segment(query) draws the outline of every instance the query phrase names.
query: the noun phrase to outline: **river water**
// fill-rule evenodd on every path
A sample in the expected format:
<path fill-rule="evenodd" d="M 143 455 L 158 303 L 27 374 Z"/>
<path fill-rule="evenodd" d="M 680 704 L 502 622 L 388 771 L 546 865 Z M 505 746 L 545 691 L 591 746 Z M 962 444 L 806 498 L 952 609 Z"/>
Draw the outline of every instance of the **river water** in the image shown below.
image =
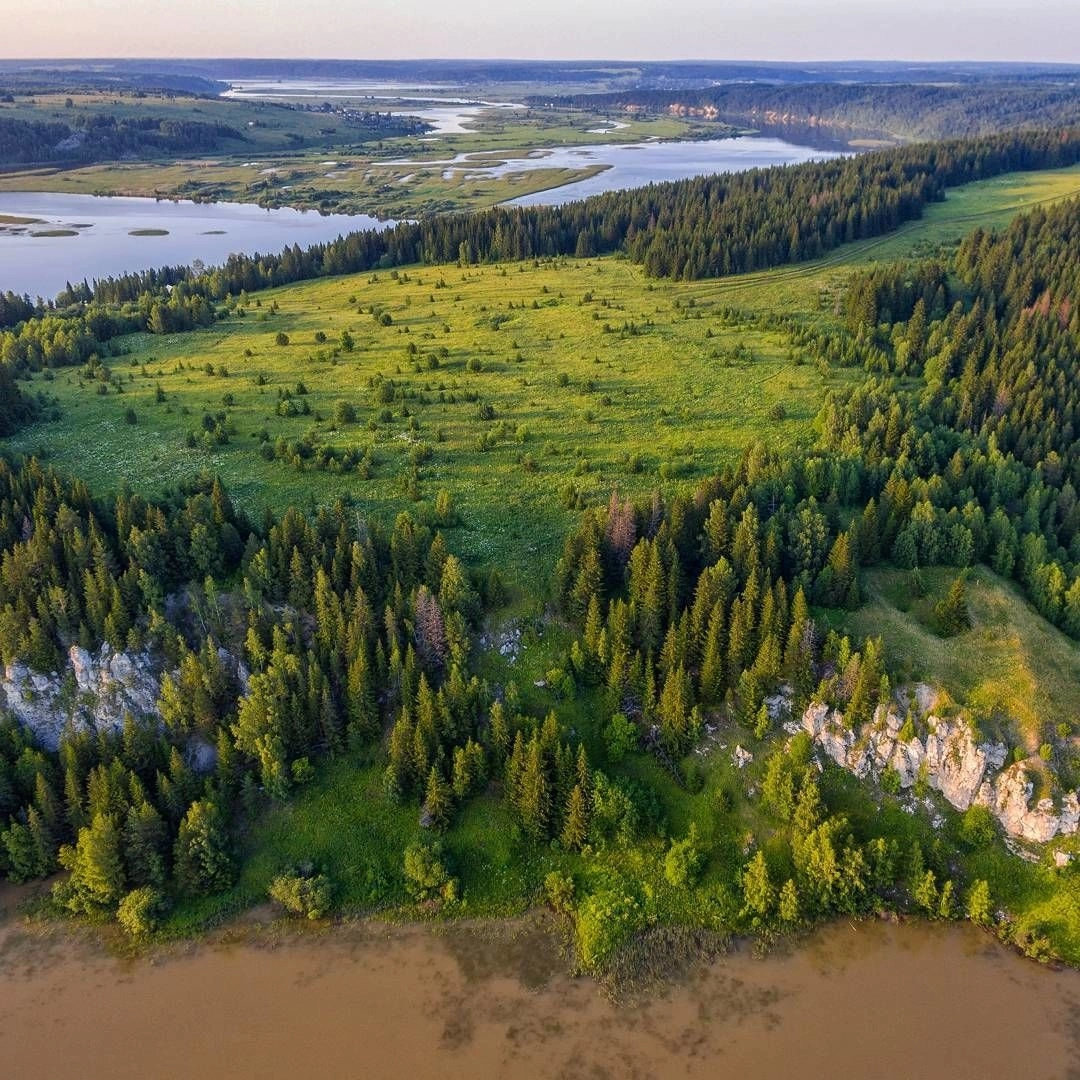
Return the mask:
<path fill-rule="evenodd" d="M 231 80 L 231 87 L 222 96 L 228 98 L 312 104 L 326 102 L 334 102 L 371 110 L 419 117 L 431 125 L 435 136 L 468 133 L 480 115 L 497 110 L 521 110 L 526 107 L 520 103 L 482 100 L 453 96 L 451 87 L 434 85 L 420 86 L 382 81 L 338 79 L 322 80 L 268 79 Z"/>
<path fill-rule="evenodd" d="M 163 265 L 189 265 L 198 258 L 208 266 L 224 263 L 231 253 L 275 253 L 295 244 L 303 248 L 361 229 L 384 228 L 391 224 L 363 215 L 326 215 L 287 208 L 267 210 L 251 204 L 194 202 L 68 194 L 0 192 L 0 290 L 52 298 L 69 282 L 75 283 Z M 30 220 L 32 224 L 9 223 L 11 218 Z"/>
<path fill-rule="evenodd" d="M 787 1078 L 802 1080 L 1076 1080 L 1080 1075 L 1080 973 L 1041 970 L 970 927 L 838 923 L 788 952 L 759 959 L 744 950 L 700 967 L 678 983 L 633 1004 L 612 1005 L 591 981 L 566 977 L 553 940 L 535 923 L 476 928 L 389 928 L 367 923 L 326 933 L 229 942 L 230 934 L 171 956 L 123 962 L 58 932 L 43 937 L 13 924 L 0 934 L 0 1062 L 4 1075 L 27 1080 L 77 1075 L 81 1080 L 228 1077 L 238 1080 L 429 1078 Z"/>

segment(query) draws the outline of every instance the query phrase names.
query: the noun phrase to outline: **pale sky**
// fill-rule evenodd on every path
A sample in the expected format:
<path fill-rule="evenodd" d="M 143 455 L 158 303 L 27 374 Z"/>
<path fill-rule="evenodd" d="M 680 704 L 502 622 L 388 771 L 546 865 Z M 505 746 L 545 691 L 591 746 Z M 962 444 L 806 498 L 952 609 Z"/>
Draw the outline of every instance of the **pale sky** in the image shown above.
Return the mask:
<path fill-rule="evenodd" d="M 0 0 L 0 57 L 239 57 L 402 58 L 445 57 L 576 59 L 719 59 L 806 60 L 852 59 L 1080 61 L 1080 0 L 673 0 L 443 0 Z"/>

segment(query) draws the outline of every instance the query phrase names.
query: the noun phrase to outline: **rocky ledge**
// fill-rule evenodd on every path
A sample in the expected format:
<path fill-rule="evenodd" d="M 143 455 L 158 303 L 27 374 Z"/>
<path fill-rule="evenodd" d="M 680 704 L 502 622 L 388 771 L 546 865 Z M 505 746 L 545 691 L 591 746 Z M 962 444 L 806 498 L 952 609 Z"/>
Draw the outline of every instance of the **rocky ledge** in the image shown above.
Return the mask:
<path fill-rule="evenodd" d="M 841 712 L 821 703 L 810 704 L 800 719 L 789 720 L 784 726 L 791 735 L 804 730 L 829 758 L 859 777 L 880 780 L 889 769 L 895 771 L 902 789 L 912 788 L 920 777 L 960 812 L 975 804 L 988 806 L 1009 837 L 1039 844 L 1076 833 L 1080 824 L 1080 792 L 1069 791 L 1056 801 L 1046 796 L 1033 803 L 1034 782 L 1039 766 L 1026 760 L 1005 767 L 1008 751 L 1002 743 L 978 742 L 969 723 L 962 717 L 951 719 L 938 717 L 931 710 L 933 691 L 920 684 L 912 698 L 923 736 L 913 733 L 894 701 L 877 707 L 872 721 L 855 730 L 848 727 Z"/>
<path fill-rule="evenodd" d="M 69 649 L 67 663 L 62 670 L 49 674 L 38 674 L 20 662 L 7 665 L 0 680 L 0 704 L 34 734 L 37 741 L 49 749 L 57 749 L 62 734 L 69 724 L 92 731 L 119 731 L 128 712 L 137 718 L 157 715 L 157 702 L 161 689 L 160 668 L 148 652 L 116 652 L 104 643 L 95 654 L 75 645 Z"/>

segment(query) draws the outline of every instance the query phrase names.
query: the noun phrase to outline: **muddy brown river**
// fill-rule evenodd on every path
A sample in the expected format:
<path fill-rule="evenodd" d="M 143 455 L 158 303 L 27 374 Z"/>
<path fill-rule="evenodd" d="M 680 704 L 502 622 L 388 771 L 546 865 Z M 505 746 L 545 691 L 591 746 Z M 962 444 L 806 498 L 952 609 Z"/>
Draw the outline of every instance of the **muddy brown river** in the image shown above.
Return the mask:
<path fill-rule="evenodd" d="M 934 1080 L 1074 1080 L 1080 1076 L 1080 973 L 1048 971 L 1015 956 L 970 927 L 842 923 L 827 929 L 792 950 L 760 959 L 741 951 L 710 963 L 636 1004 L 612 1005 L 591 981 L 567 978 L 552 939 L 530 922 L 487 929 L 388 928 L 368 923 L 323 934 L 202 944 L 151 959 L 119 960 L 62 932 L 42 935 L 13 923 L 0 930 L 0 1076 L 15 1078 L 291 1078 L 631 1078 L 664 1077 Z"/>

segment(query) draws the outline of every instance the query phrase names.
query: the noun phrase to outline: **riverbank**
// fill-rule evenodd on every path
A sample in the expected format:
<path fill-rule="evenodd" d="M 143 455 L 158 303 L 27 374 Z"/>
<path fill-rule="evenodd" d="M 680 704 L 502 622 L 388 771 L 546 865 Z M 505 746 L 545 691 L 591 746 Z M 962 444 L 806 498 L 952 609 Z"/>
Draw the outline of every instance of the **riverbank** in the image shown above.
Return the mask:
<path fill-rule="evenodd" d="M 1080 1066 L 1080 972 L 1047 970 L 1025 962 L 969 926 L 839 922 L 763 959 L 744 946 L 710 962 L 696 964 L 658 992 L 615 1006 L 592 980 L 572 978 L 545 916 L 517 920 L 428 926 L 393 926 L 370 920 L 344 924 L 327 933 L 248 921 L 217 931 L 203 942 L 170 947 L 136 959 L 115 958 L 85 936 L 9 923 L 0 930 L 0 1055 L 14 1076 L 45 1077 L 77 1072 L 86 1079 L 155 1076 L 295 1077 L 631 1076 L 784 1076 L 797 1061 L 800 1080 L 847 1076 L 949 1078 L 1034 1076 L 1065 1080 Z M 1008 1024 L 986 1024 L 991 1015 L 1008 1016 Z"/>

